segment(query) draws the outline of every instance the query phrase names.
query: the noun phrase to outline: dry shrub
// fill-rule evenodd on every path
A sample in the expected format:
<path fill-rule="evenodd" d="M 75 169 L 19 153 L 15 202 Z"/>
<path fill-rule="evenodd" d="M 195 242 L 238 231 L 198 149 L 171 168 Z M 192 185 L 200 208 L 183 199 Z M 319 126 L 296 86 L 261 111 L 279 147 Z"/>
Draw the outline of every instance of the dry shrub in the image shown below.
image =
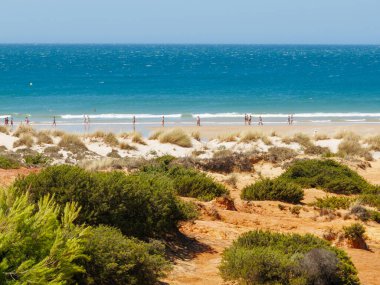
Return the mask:
<path fill-rule="evenodd" d="M 272 137 L 277 137 L 278 135 L 276 131 L 272 131 L 270 135 Z"/>
<path fill-rule="evenodd" d="M 361 144 L 360 145 L 359 137 L 357 136 L 346 136 L 341 142 L 338 147 L 338 154 L 343 157 L 356 157 L 354 156 L 364 157 L 365 159 L 370 161 L 373 160 L 372 156 L 369 152 L 368 149 L 363 148 Z"/>
<path fill-rule="evenodd" d="M 374 136 L 366 139 L 365 141 L 368 145 L 369 144 L 371 150 L 378 151 L 380 151 L 380 135 L 376 135 L 378 136 Z"/>
<path fill-rule="evenodd" d="M 268 151 L 264 156 L 264 158 L 265 160 L 273 163 L 277 163 L 285 161 L 293 158 L 297 156 L 297 152 L 292 149 L 284 147 L 270 147 Z"/>
<path fill-rule="evenodd" d="M 156 140 L 160 137 L 159 136 L 163 134 L 165 132 L 162 130 L 160 130 L 155 132 L 148 138 L 151 140 Z"/>
<path fill-rule="evenodd" d="M 61 130 L 53 130 L 51 133 L 52 136 L 59 137 L 63 137 L 65 134 L 65 132 Z"/>
<path fill-rule="evenodd" d="M 16 130 L 13 135 L 17 137 L 20 137 L 25 134 L 28 135 L 33 136 L 37 133 L 36 132 L 31 126 L 27 125 L 20 125 Z"/>
<path fill-rule="evenodd" d="M 207 159 L 197 160 L 196 163 L 199 167 L 206 171 L 212 171 L 222 173 L 230 173 L 235 170 L 240 171 L 251 172 L 253 169 L 253 161 L 261 160 L 257 158 L 258 154 L 253 152 L 251 153 L 234 153 L 229 150 L 221 150 L 214 153 L 213 158 Z"/>
<path fill-rule="evenodd" d="M 191 136 L 196 140 L 198 141 L 202 141 L 201 140 L 200 132 L 198 131 L 194 131 L 196 132 L 192 132 Z"/>
<path fill-rule="evenodd" d="M 243 142 L 254 142 L 265 137 L 262 133 L 250 131 L 247 131 L 242 133 L 240 141 Z"/>
<path fill-rule="evenodd" d="M 93 171 L 100 170 L 108 169 L 112 167 L 114 163 L 115 159 L 108 157 L 103 157 L 99 159 L 82 160 L 78 162 L 78 166 L 79 166 L 87 170 Z"/>
<path fill-rule="evenodd" d="M 338 133 L 333 137 L 336 139 L 352 139 L 360 141 L 358 140 L 360 140 L 360 136 L 350 131 L 342 131 Z"/>
<path fill-rule="evenodd" d="M 142 133 L 134 132 L 132 136 L 132 142 L 143 145 L 146 145 L 146 143 L 143 138 L 141 134 Z"/>
<path fill-rule="evenodd" d="M 169 143 L 177 145 L 183 147 L 190 147 L 192 146 L 191 139 L 183 130 L 179 129 L 175 129 L 168 131 L 161 134 L 158 139 L 159 139 L 160 143 Z"/>
<path fill-rule="evenodd" d="M 264 144 L 268 145 L 272 145 L 273 144 L 269 137 L 265 136 L 264 135 L 261 139 Z"/>
<path fill-rule="evenodd" d="M 24 146 L 29 147 L 29 148 L 33 146 L 34 142 L 33 137 L 29 134 L 25 133 L 21 135 L 18 140 L 14 142 L 13 147 L 17 147 Z"/>
<path fill-rule="evenodd" d="M 110 146 L 117 146 L 119 143 L 118 139 L 116 137 L 113 133 L 110 132 L 106 134 L 105 135 L 103 138 L 104 143 Z"/>
<path fill-rule="evenodd" d="M 136 147 L 124 142 L 123 142 L 119 144 L 119 148 L 123 150 L 137 150 L 137 147 Z"/>
<path fill-rule="evenodd" d="M 66 149 L 67 150 L 72 152 L 73 153 L 77 153 L 88 150 L 84 143 L 83 143 L 78 135 L 70 134 L 65 134 L 61 139 L 61 140 L 58 145 L 59 146 Z"/>
<path fill-rule="evenodd" d="M 121 157 L 116 149 L 112 149 L 110 153 L 107 154 L 107 157 L 116 158 L 121 158 Z"/>
<path fill-rule="evenodd" d="M 298 133 L 293 136 L 292 141 L 299 144 L 300 145 L 304 147 L 308 147 L 313 144 L 312 143 L 310 137 L 307 135 L 302 133 Z"/>
<path fill-rule="evenodd" d="M 99 138 L 103 139 L 106 135 L 106 133 L 102 131 L 99 130 L 97 131 L 96 132 L 89 135 L 89 137 L 94 138 Z"/>
<path fill-rule="evenodd" d="M 9 134 L 8 128 L 5 126 L 0 126 L 0 133 Z"/>
<path fill-rule="evenodd" d="M 339 231 L 338 231 L 332 227 L 330 227 L 326 229 L 323 234 L 323 238 L 329 241 L 333 241 L 334 240 L 338 237 Z"/>
<path fill-rule="evenodd" d="M 58 159 L 62 158 L 63 156 L 60 152 L 59 154 L 60 148 L 61 147 L 55 146 L 49 146 L 44 149 L 44 154 L 49 157 L 53 158 Z"/>
<path fill-rule="evenodd" d="M 234 188 L 237 188 L 237 175 L 234 173 L 233 173 L 227 177 L 224 181 L 227 185 L 229 185 Z"/>
<path fill-rule="evenodd" d="M 323 140 L 327 140 L 331 138 L 327 135 L 325 134 L 317 134 L 314 136 L 314 140 L 316 141 Z"/>
<path fill-rule="evenodd" d="M 49 134 L 51 133 L 48 131 L 41 131 L 36 134 L 37 142 L 39 145 L 48 144 L 53 144 L 53 141 Z"/>
<path fill-rule="evenodd" d="M 327 147 L 323 147 L 315 145 L 311 145 L 307 147 L 306 147 L 304 151 L 305 154 L 312 155 L 324 155 L 329 154 L 331 153 L 329 148 Z"/>
<path fill-rule="evenodd" d="M 218 136 L 218 140 L 221 142 L 233 142 L 237 141 L 237 140 L 240 135 L 239 133 L 231 133 L 227 134 L 223 134 Z"/>
<path fill-rule="evenodd" d="M 131 137 L 132 133 L 128 132 L 124 132 L 120 134 L 119 135 L 120 138 L 127 139 Z"/>

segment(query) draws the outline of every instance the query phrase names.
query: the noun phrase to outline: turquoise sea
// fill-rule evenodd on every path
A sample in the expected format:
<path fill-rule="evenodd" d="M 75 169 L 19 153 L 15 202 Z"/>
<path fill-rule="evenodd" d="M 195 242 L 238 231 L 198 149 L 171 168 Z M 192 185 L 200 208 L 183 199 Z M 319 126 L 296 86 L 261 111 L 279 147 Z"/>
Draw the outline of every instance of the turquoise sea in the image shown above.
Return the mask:
<path fill-rule="evenodd" d="M 195 116 L 199 114 L 204 124 L 235 124 L 243 122 L 244 113 L 252 113 L 255 118 L 261 114 L 265 122 L 273 124 L 285 123 L 288 114 L 294 113 L 296 123 L 380 123 L 380 46 L 349 46 L 247 45 L 0 45 L 0 117 L 13 116 L 16 122 L 23 120 L 27 114 L 33 124 L 49 124 L 56 115 L 58 124 L 66 125 L 82 124 L 83 114 L 89 114 L 92 123 L 101 125 L 130 124 L 133 114 L 137 119 L 137 123 L 155 124 L 160 122 L 160 117 L 164 114 L 168 124 L 193 124 Z"/>

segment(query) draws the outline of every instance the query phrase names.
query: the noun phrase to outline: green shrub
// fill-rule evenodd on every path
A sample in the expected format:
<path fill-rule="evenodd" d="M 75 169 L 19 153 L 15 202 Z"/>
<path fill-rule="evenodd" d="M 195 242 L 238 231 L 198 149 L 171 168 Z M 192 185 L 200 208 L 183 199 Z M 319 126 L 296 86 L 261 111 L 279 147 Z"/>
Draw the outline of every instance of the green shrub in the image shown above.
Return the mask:
<path fill-rule="evenodd" d="M 348 209 L 354 200 L 354 199 L 347 197 L 346 197 L 326 196 L 328 197 L 320 198 L 316 198 L 316 202 L 312 204 L 319 208 L 335 210 L 338 209 Z"/>
<path fill-rule="evenodd" d="M 368 191 L 374 187 L 371 185 L 358 174 L 347 167 L 339 163 L 332 160 L 321 160 L 314 159 L 310 160 L 299 160 L 294 162 L 287 170 L 287 171 L 280 176 L 281 178 L 298 184 L 303 187 L 314 188 L 320 188 L 329 192 L 341 194 L 356 194 Z"/>
<path fill-rule="evenodd" d="M 299 203 L 303 198 L 304 193 L 301 187 L 296 184 L 287 181 L 283 179 L 264 179 L 244 188 L 241 195 L 242 199 L 249 200 L 270 200 L 281 201 L 291 203 Z"/>
<path fill-rule="evenodd" d="M 111 132 L 106 134 L 103 137 L 103 139 L 104 143 L 112 147 L 114 147 L 118 145 L 119 143 L 118 138 L 117 140 L 116 136 L 112 133 Z"/>
<path fill-rule="evenodd" d="M 188 168 L 178 165 L 172 165 L 171 163 L 175 158 L 171 156 L 164 156 L 155 160 L 155 162 L 143 167 L 143 171 L 147 173 L 153 173 L 165 177 L 171 181 L 175 190 L 180 196 L 197 198 L 203 200 L 208 201 L 228 193 L 227 189 L 222 185 L 216 182 L 205 174 L 192 168 Z"/>
<path fill-rule="evenodd" d="M 357 272 L 352 262 L 345 252 L 332 246 L 327 242 L 312 235 L 286 234 L 274 233 L 259 230 L 246 233 L 241 236 L 234 242 L 232 246 L 224 251 L 220 268 L 222 277 L 227 281 L 237 281 L 241 284 L 343 284 L 360 284 L 359 280 L 357 276 Z"/>
<path fill-rule="evenodd" d="M 371 220 L 376 221 L 374 222 L 380 223 L 380 212 L 371 210 L 369 211 Z"/>
<path fill-rule="evenodd" d="M 51 196 L 46 196 L 38 200 L 37 204 L 32 204 L 29 200 L 28 194 L 17 195 L 13 189 L 2 189 L 0 194 L 0 244 L 1 265 L 0 270 L 0 284 L 74 284 L 73 276 L 83 272 L 84 268 L 79 264 L 86 256 L 84 252 L 88 234 L 88 228 L 72 224 L 78 215 L 79 210 L 75 203 L 62 205 L 61 210 Z"/>
<path fill-rule="evenodd" d="M 380 210 L 380 193 L 364 193 L 366 194 L 361 194 L 359 197 L 359 201 L 363 204 L 373 207 L 378 208 L 376 209 Z"/>
<path fill-rule="evenodd" d="M 26 165 L 31 166 L 39 166 L 46 165 L 49 161 L 49 159 L 43 155 L 41 154 L 38 154 L 34 155 L 28 155 L 24 156 L 24 158 Z"/>
<path fill-rule="evenodd" d="M 20 168 L 20 164 L 15 160 L 14 159 L 2 156 L 0 156 L 0 169 L 16 169 Z"/>
<path fill-rule="evenodd" d="M 344 237 L 349 241 L 354 248 L 358 248 L 367 249 L 367 246 L 365 242 L 366 237 L 365 236 L 365 232 L 366 232 L 365 228 L 362 224 L 358 223 L 354 223 L 351 225 L 343 228 Z"/>
<path fill-rule="evenodd" d="M 159 278 L 163 277 L 170 267 L 164 256 L 164 245 L 157 241 L 149 243 L 145 243 L 138 240 L 125 237 L 119 230 L 111 227 L 104 226 L 100 226 L 95 228 L 91 229 L 88 243 L 86 247 L 85 253 L 90 259 L 83 263 L 86 270 L 78 284 L 91 284 L 106 285 L 110 284 L 119 285 L 152 284 L 156 284 Z"/>
<path fill-rule="evenodd" d="M 77 167 L 66 165 L 61 165 L 47 168 L 38 173 L 17 179 L 14 185 L 19 192 L 30 191 L 31 197 L 34 201 L 47 194 L 54 194 L 60 205 L 70 201 L 77 201 L 82 208 L 77 222 L 85 222 L 91 225 L 105 224 L 120 228 L 124 234 L 142 237 L 157 235 L 170 230 L 174 228 L 179 220 L 186 219 L 185 213 L 181 212 L 182 204 L 175 195 L 172 181 L 168 178 L 158 175 L 140 172 L 127 176 L 121 172 L 89 172 Z"/>

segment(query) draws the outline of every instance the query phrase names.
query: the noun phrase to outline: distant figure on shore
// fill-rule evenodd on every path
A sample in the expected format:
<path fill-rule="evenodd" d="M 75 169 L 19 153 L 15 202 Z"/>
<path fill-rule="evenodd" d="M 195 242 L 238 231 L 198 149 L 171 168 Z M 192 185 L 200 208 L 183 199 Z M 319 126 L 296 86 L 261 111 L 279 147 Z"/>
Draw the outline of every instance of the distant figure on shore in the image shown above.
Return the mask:
<path fill-rule="evenodd" d="M 53 126 L 56 127 L 56 118 L 57 117 L 53 116 Z"/>
<path fill-rule="evenodd" d="M 291 118 L 289 114 L 288 116 L 288 120 L 287 118 L 288 122 L 288 125 L 291 125 Z"/>
<path fill-rule="evenodd" d="M 165 123 L 165 118 L 163 114 L 161 122 L 162 127 L 164 127 Z"/>
<path fill-rule="evenodd" d="M 251 125 L 252 120 L 252 116 L 250 115 L 249 114 L 248 121 L 248 125 Z"/>
<path fill-rule="evenodd" d="M 245 114 L 244 119 L 244 124 L 247 125 L 248 120 L 248 116 L 249 115 Z"/>
<path fill-rule="evenodd" d="M 263 126 L 263 120 L 261 114 L 259 117 L 259 120 L 258 124 L 259 126 Z"/>
<path fill-rule="evenodd" d="M 84 125 L 87 125 L 87 120 L 86 115 L 83 115 L 83 119 Z"/>
<path fill-rule="evenodd" d="M 30 122 L 29 119 L 29 118 L 27 115 L 25 118 L 25 122 L 28 126 Z"/>
<path fill-rule="evenodd" d="M 13 117 L 11 117 L 11 121 L 10 122 L 12 130 L 13 129 L 13 125 L 14 125 L 13 121 Z"/>
<path fill-rule="evenodd" d="M 200 118 L 201 117 L 197 116 L 197 126 L 201 126 Z"/>
<path fill-rule="evenodd" d="M 4 120 L 5 126 L 8 126 L 9 122 L 9 118 L 7 117 L 6 116 Z"/>
<path fill-rule="evenodd" d="M 87 116 L 87 123 L 89 126 L 90 122 L 90 118 L 88 114 Z"/>
<path fill-rule="evenodd" d="M 136 117 L 134 115 L 132 118 L 132 124 L 135 125 L 136 121 Z"/>
<path fill-rule="evenodd" d="M 291 125 L 293 125 L 294 119 L 293 115 L 292 113 L 290 119 Z"/>

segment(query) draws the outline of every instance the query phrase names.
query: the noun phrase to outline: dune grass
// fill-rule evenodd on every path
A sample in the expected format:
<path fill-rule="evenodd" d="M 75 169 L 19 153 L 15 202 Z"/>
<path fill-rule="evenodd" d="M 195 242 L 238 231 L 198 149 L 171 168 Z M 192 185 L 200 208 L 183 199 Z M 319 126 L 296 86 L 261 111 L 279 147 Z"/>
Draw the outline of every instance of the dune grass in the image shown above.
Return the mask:
<path fill-rule="evenodd" d="M 146 145 L 146 143 L 143 138 L 141 133 L 137 132 L 135 132 L 133 133 L 131 138 L 133 143 L 141 144 L 142 145 Z"/>
<path fill-rule="evenodd" d="M 372 156 L 368 149 L 362 147 L 358 136 L 347 136 L 342 139 L 342 140 L 338 147 L 338 155 L 342 157 L 353 157 L 357 156 L 360 157 L 364 157 L 365 159 L 370 161 L 373 160 Z"/>
<path fill-rule="evenodd" d="M 13 135 L 17 137 L 20 137 L 25 134 L 33 136 L 37 135 L 36 134 L 36 132 L 31 126 L 27 125 L 20 125 L 16 130 Z"/>
<path fill-rule="evenodd" d="M 240 135 L 240 133 L 229 133 L 227 134 L 222 134 L 218 136 L 218 140 L 221 142 L 233 142 L 237 141 Z"/>
<path fill-rule="evenodd" d="M 360 140 L 360 136 L 351 131 L 347 131 L 343 130 L 345 131 L 341 131 L 337 133 L 334 137 L 336 139 L 352 139 L 360 141 L 358 140 Z"/>
<path fill-rule="evenodd" d="M 380 151 L 380 135 L 377 135 L 366 139 L 365 142 L 369 145 L 370 149 L 376 151 Z"/>
<path fill-rule="evenodd" d="M 88 150 L 86 146 L 82 141 L 78 135 L 72 134 L 64 134 L 60 141 L 58 145 L 59 146 L 66 149 L 67 150 L 72 152 L 73 153 L 77 153 Z"/>
<path fill-rule="evenodd" d="M 316 141 L 325 140 L 327 140 L 331 138 L 326 134 L 316 134 L 314 137 L 315 142 Z"/>
<path fill-rule="evenodd" d="M 8 128 L 5 126 L 0 126 L 0 133 L 9 134 Z"/>
<path fill-rule="evenodd" d="M 159 136 L 162 134 L 163 134 L 164 131 L 163 130 L 160 130 L 156 131 L 152 134 L 150 135 L 149 139 L 152 140 L 158 140 Z"/>
<path fill-rule="evenodd" d="M 55 137 L 63 137 L 65 134 L 65 132 L 61 130 L 53 130 L 52 132 L 51 130 L 51 135 Z"/>
<path fill-rule="evenodd" d="M 195 140 L 200 141 L 201 141 L 201 136 L 199 131 L 195 131 L 194 133 L 193 131 L 191 135 Z"/>
<path fill-rule="evenodd" d="M 191 138 L 181 129 L 174 129 L 163 133 L 159 135 L 158 140 L 162 143 L 169 143 L 188 148 L 188 147 L 192 147 L 192 145 Z"/>
<path fill-rule="evenodd" d="M 103 138 L 104 143 L 110 146 L 117 146 L 119 143 L 118 139 L 116 137 L 113 133 L 110 132 L 106 134 L 105 135 Z"/>
<path fill-rule="evenodd" d="M 252 131 L 245 131 L 247 132 L 243 132 L 240 137 L 240 142 L 248 143 L 250 142 L 254 142 L 258 141 L 258 140 L 263 138 L 265 136 L 261 133 Z"/>
<path fill-rule="evenodd" d="M 23 133 L 19 138 L 18 140 L 14 142 L 13 147 L 16 148 L 21 146 L 25 146 L 30 148 L 31 147 L 34 145 L 34 141 L 33 137 L 29 134 L 27 133 Z"/>
<path fill-rule="evenodd" d="M 53 141 L 51 137 L 50 136 L 50 132 L 48 131 L 41 131 L 36 134 L 37 142 L 37 144 L 41 145 L 46 144 L 53 144 Z"/>
<path fill-rule="evenodd" d="M 137 147 L 124 142 L 122 142 L 119 144 L 119 148 L 122 150 L 137 150 Z"/>

